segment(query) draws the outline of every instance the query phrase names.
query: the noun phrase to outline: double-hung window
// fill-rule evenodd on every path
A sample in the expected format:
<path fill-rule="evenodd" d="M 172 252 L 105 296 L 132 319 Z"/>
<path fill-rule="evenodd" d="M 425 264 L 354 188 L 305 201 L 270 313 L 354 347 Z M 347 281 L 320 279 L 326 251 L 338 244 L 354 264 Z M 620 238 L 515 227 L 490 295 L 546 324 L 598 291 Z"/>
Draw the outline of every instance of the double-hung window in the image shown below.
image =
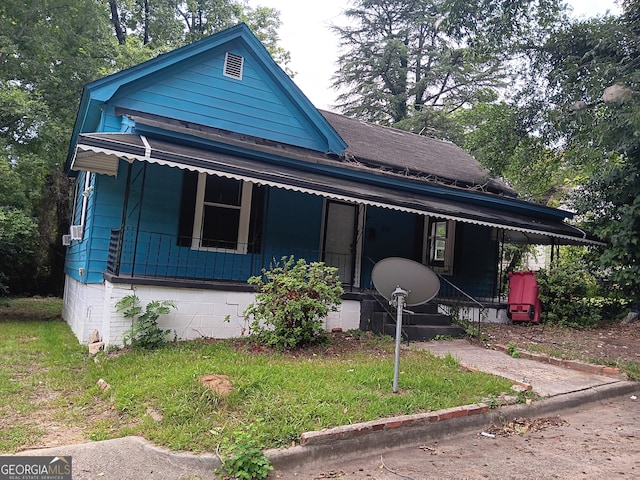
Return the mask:
<path fill-rule="evenodd" d="M 439 273 L 453 274 L 454 245 L 455 245 L 455 221 L 427 217 L 425 220 L 425 231 L 427 234 L 425 237 L 425 246 L 423 254 L 423 262 Z"/>
<path fill-rule="evenodd" d="M 249 182 L 210 175 L 201 172 L 198 177 L 194 222 L 193 227 L 192 248 L 204 250 L 223 251 L 234 253 L 247 253 L 253 184 Z"/>

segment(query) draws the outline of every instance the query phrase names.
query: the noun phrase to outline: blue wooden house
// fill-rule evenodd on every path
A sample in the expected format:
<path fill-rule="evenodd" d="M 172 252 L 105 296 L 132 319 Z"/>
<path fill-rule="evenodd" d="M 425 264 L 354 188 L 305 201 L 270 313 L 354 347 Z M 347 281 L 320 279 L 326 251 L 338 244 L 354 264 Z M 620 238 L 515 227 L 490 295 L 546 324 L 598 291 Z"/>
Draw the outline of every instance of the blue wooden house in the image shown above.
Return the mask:
<path fill-rule="evenodd" d="M 474 159 L 453 144 L 371 124 L 316 109 L 244 24 L 240 25 L 85 86 L 65 169 L 76 180 L 71 227 L 64 239 L 67 249 L 63 316 L 83 343 L 97 329 L 106 343 L 119 344 L 130 325 L 113 307 L 121 297 L 135 292 L 143 303 L 154 299 L 173 300 L 178 309 L 161 321 L 181 338 L 238 336 L 244 331 L 243 311 L 255 294 L 245 281 L 284 255 L 323 261 L 338 268 L 346 292 L 341 308 L 326 321 L 328 330 L 366 327 L 371 308 L 365 308 L 371 286 L 371 270 L 377 261 L 393 255 L 424 262 L 444 279 L 439 301 L 445 303 L 456 291 L 485 302 L 497 298 L 501 288 L 501 246 L 506 242 L 553 244 L 587 244 L 593 241 L 583 232 L 564 222 L 571 214 L 520 200 L 505 184 L 490 178 Z"/>

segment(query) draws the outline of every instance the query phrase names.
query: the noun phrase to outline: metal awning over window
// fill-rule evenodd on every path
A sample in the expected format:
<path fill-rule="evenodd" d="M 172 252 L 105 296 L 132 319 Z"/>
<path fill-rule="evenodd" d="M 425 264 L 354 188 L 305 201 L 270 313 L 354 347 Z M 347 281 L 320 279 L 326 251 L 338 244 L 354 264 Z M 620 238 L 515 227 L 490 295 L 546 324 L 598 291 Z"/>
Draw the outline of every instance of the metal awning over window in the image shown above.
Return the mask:
<path fill-rule="evenodd" d="M 71 166 L 71 170 L 85 170 L 110 175 L 117 175 L 119 158 L 130 162 L 138 160 L 230 178 L 316 195 L 340 201 L 357 203 L 503 229 L 506 233 L 505 240 L 516 243 L 594 245 L 600 243 L 581 230 L 565 223 L 559 219 L 538 217 L 531 215 L 463 201 L 458 198 L 451 199 L 417 191 L 403 191 L 371 181 L 367 183 L 343 176 L 338 169 L 326 173 L 308 168 L 301 168 L 224 154 L 209 150 L 189 147 L 133 134 L 119 133 L 80 134 Z"/>

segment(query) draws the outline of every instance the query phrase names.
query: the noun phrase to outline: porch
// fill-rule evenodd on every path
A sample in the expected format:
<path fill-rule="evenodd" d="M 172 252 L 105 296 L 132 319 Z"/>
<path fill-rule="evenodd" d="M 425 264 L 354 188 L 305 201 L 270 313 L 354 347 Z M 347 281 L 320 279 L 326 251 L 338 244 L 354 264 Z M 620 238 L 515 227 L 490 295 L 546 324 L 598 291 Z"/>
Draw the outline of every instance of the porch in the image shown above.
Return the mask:
<path fill-rule="evenodd" d="M 321 261 L 338 268 L 341 278 L 352 279 L 343 283 L 345 300 L 359 303 L 359 329 L 388 334 L 395 323 L 395 315 L 385 300 L 378 295 L 371 281 L 371 272 L 376 262 L 372 257 L 300 248 L 266 248 L 261 245 L 250 244 L 238 246 L 237 242 L 227 245 L 219 243 L 214 251 L 203 251 L 181 246 L 177 235 L 136 231 L 132 229 L 114 229 L 111 233 L 105 279 L 115 285 L 128 285 L 180 289 L 186 288 L 207 291 L 254 292 L 254 288 L 246 282 L 250 276 L 259 275 L 286 255 L 304 259 L 309 262 Z M 453 282 L 454 278 L 439 274 L 441 285 L 440 293 L 426 306 L 416 309 L 415 315 L 405 315 L 403 335 L 407 340 L 426 340 L 439 336 L 459 336 L 465 330 L 451 325 L 452 321 L 474 325 L 482 321 L 506 321 L 505 310 L 506 289 L 502 282 L 502 262 L 498 262 L 496 279 L 490 285 L 492 295 L 475 298 Z M 487 284 L 480 285 L 477 277 L 457 276 L 454 280 L 474 291 L 487 292 Z M 231 253 L 239 249 L 249 253 L 243 254 Z M 363 278 L 367 279 L 366 283 L 359 282 Z"/>

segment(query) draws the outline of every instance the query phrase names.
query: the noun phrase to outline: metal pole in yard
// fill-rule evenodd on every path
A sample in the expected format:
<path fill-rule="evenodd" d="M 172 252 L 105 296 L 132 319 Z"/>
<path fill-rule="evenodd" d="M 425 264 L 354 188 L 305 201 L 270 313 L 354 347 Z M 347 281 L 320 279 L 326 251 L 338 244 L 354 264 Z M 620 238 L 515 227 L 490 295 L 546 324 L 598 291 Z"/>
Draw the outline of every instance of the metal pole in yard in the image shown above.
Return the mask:
<path fill-rule="evenodd" d="M 402 325 L 402 318 L 404 307 L 405 299 L 408 293 L 399 286 L 398 285 L 392 295 L 395 301 L 397 310 L 396 317 L 395 361 L 394 366 L 393 393 L 397 393 L 398 391 L 399 365 L 400 359 L 400 349 Z"/>

